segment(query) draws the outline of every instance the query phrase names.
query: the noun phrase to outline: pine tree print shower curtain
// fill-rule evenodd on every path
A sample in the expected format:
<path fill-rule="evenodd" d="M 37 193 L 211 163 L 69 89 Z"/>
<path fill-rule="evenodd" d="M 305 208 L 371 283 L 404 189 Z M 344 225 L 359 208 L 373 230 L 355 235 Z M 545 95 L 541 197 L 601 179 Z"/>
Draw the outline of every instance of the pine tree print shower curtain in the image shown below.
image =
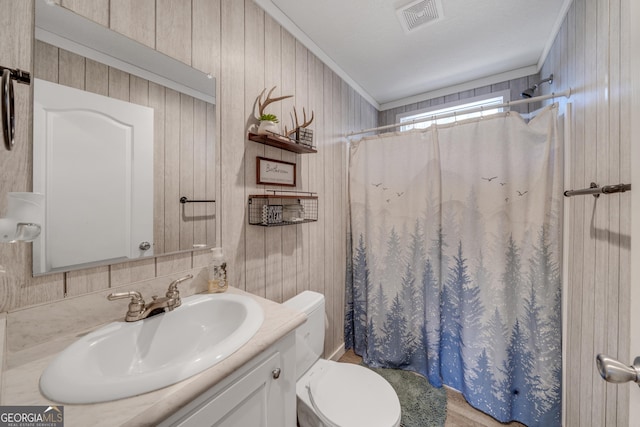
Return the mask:
<path fill-rule="evenodd" d="M 518 114 L 510 113 L 421 130 L 365 138 L 351 144 L 349 175 L 351 241 L 346 301 L 345 342 L 371 366 L 407 369 L 425 375 L 434 386 L 447 385 L 461 392 L 470 404 L 503 422 L 516 420 L 529 426 L 559 426 L 561 422 L 561 294 L 562 146 L 557 127 L 557 105 L 547 107 L 527 124 Z"/>

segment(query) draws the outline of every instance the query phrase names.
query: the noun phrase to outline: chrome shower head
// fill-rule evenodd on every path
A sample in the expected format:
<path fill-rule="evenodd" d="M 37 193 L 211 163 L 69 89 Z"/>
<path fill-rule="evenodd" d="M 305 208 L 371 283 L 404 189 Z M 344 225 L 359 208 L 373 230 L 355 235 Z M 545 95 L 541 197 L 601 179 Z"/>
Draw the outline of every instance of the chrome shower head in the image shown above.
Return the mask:
<path fill-rule="evenodd" d="M 536 89 L 536 87 L 531 87 L 522 92 L 521 95 L 522 98 L 529 98 L 533 97 L 534 93 L 534 92 Z"/>
<path fill-rule="evenodd" d="M 522 98 L 530 98 L 534 96 L 535 92 L 541 84 L 546 83 L 552 84 L 553 82 L 553 74 L 550 75 L 550 76 L 538 82 L 531 87 L 522 92 L 521 95 Z"/>

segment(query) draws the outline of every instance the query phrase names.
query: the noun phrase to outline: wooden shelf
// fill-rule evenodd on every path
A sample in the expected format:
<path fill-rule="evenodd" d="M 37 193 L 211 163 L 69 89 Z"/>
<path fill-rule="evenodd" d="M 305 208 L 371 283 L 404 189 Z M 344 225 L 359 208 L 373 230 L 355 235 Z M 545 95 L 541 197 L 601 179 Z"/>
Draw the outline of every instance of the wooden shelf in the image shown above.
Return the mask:
<path fill-rule="evenodd" d="M 251 225 L 255 225 L 265 227 L 273 227 L 291 225 L 296 225 L 314 222 L 317 222 L 317 220 L 308 220 L 294 221 L 296 222 L 290 221 L 284 221 L 276 223 L 250 223 Z"/>
<path fill-rule="evenodd" d="M 249 199 L 309 199 L 313 199 L 317 200 L 319 196 L 309 195 L 299 195 L 295 194 L 291 195 L 273 194 L 260 194 L 256 195 L 249 195 Z"/>
<path fill-rule="evenodd" d="M 258 135 L 253 133 L 249 133 L 248 138 L 249 140 L 282 149 L 292 152 L 302 154 L 310 154 L 317 153 L 316 149 L 300 144 L 294 142 L 290 142 L 287 138 L 283 137 L 278 137 L 274 135 Z"/>

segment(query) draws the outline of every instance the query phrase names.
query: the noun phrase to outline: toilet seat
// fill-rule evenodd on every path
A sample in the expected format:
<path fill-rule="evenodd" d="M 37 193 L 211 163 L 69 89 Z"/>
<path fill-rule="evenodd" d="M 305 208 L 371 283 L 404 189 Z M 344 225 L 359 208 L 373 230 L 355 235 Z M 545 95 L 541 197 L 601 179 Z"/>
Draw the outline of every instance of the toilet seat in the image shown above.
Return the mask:
<path fill-rule="evenodd" d="M 401 411 L 400 404 L 396 393 L 389 383 L 377 373 L 358 365 L 324 361 L 318 361 L 320 372 L 312 372 L 305 387 L 310 402 L 317 415 L 326 425 L 340 427 L 364 426 L 371 427 L 392 427 L 399 426 Z"/>

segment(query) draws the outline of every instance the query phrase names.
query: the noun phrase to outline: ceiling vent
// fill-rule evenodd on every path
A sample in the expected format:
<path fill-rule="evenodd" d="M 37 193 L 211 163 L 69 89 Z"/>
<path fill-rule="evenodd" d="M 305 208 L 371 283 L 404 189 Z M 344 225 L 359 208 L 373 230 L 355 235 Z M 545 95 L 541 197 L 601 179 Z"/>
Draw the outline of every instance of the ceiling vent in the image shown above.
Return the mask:
<path fill-rule="evenodd" d="M 442 10 L 442 5 L 440 0 L 413 0 L 397 8 L 396 12 L 405 33 L 409 33 L 425 26 L 436 22 L 442 19 L 443 15 Z"/>

